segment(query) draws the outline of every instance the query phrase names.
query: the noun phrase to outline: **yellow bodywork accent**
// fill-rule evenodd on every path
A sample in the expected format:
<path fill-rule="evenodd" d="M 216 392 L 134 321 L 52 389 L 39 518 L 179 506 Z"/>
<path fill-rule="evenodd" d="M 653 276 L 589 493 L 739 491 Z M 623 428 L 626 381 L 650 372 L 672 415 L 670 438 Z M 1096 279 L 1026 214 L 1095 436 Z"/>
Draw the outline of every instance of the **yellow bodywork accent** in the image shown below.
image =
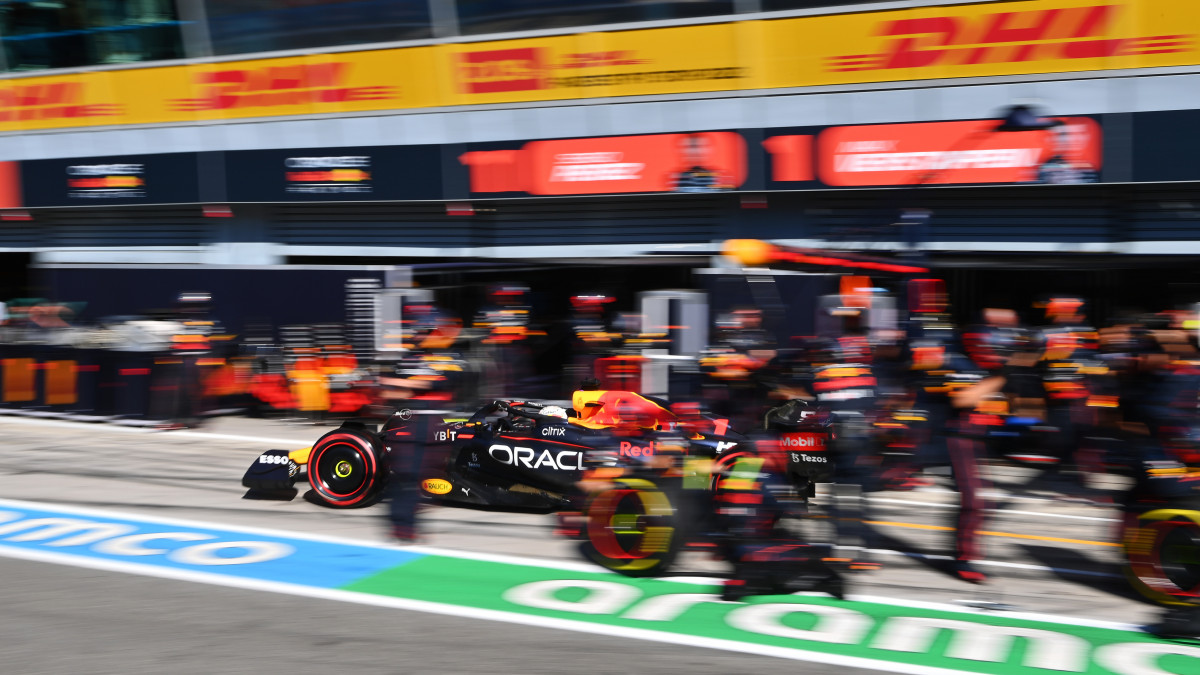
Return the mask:
<path fill-rule="evenodd" d="M 307 465 L 312 450 L 312 446 L 289 452 L 288 456 L 290 460 L 300 465 Z"/>
<path fill-rule="evenodd" d="M 824 376 L 833 378 L 840 377 L 852 377 L 872 374 L 869 369 L 857 367 L 845 367 L 843 368 L 834 368 L 828 369 L 821 373 Z"/>

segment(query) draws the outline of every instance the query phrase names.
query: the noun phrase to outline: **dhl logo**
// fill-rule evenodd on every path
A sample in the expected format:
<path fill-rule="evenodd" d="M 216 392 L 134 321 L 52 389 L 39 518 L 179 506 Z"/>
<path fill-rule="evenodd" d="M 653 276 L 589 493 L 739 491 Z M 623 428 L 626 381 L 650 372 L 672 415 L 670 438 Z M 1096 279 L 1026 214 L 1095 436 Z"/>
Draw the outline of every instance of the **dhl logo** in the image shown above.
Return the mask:
<path fill-rule="evenodd" d="M 395 97 L 397 88 L 390 86 L 345 86 L 351 64 L 344 62 L 324 63 L 198 72 L 195 76 L 195 83 L 204 89 L 201 97 L 171 100 L 172 109 L 183 111 L 222 110 L 255 107 L 275 107 L 374 100 L 384 100 Z"/>
<path fill-rule="evenodd" d="M 1134 38 L 1110 36 L 1110 29 L 1122 6 L 1116 5 L 1091 6 L 991 13 L 980 16 L 949 16 L 899 19 L 882 23 L 876 34 L 889 39 L 881 53 L 828 57 L 827 68 L 831 71 L 854 71 L 1040 61 L 1063 59 L 1084 59 L 1183 52 L 1190 50 L 1194 35 L 1175 34 Z"/>
<path fill-rule="evenodd" d="M 533 90 L 546 88 L 543 64 L 543 50 L 538 48 L 518 48 L 516 49 L 494 50 L 465 53 L 459 55 L 459 69 L 461 80 L 467 93 L 488 93 Z"/>
<path fill-rule="evenodd" d="M 84 83 L 80 82 L 57 82 L 48 84 L 17 85 L 0 88 L 0 121 L 67 119 L 121 115 L 125 108 L 118 104 L 83 104 Z"/>
<path fill-rule="evenodd" d="M 111 176 L 70 179 L 68 181 L 68 186 L 72 188 L 134 188 L 143 186 L 145 184 L 143 179 L 137 176 L 121 175 L 113 175 Z"/>
<path fill-rule="evenodd" d="M 285 175 L 288 182 L 358 182 L 370 180 L 370 173 L 357 169 L 333 169 L 335 170 L 290 172 Z"/>

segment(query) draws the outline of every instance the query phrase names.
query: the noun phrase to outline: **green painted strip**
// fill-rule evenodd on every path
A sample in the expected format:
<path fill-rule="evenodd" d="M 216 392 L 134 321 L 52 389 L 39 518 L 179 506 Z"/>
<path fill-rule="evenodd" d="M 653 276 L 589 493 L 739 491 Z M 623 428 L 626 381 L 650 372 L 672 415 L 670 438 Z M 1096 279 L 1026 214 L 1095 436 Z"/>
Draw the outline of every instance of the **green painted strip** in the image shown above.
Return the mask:
<path fill-rule="evenodd" d="M 1000 675 L 1079 673 L 1087 675 L 1200 675 L 1200 646 L 1166 642 L 1139 632 L 1029 620 L 998 614 L 977 614 L 838 600 L 815 596 L 776 596 L 756 598 L 747 603 L 718 602 L 717 587 L 658 580 L 637 580 L 601 572 L 589 573 L 541 567 L 429 556 L 342 587 L 348 591 L 573 621 L 867 659 L 908 666 L 906 672 L 960 672 Z"/>

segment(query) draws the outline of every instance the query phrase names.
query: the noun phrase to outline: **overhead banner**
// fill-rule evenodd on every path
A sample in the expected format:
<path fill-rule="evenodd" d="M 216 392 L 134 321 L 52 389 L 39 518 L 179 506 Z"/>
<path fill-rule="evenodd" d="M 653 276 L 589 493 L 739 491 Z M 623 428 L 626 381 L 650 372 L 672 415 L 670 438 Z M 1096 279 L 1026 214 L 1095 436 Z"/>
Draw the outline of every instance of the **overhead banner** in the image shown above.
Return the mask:
<path fill-rule="evenodd" d="M 194 153 L 169 153 L 161 154 L 22 161 L 20 165 L 20 180 L 23 190 L 25 206 L 96 206 L 138 204 L 194 203 L 200 200 L 198 155 Z"/>
<path fill-rule="evenodd" d="M 999 133 L 996 120 L 982 120 L 707 132 L 483 144 L 459 155 L 459 163 L 466 168 L 472 196 L 548 195 L 783 190 L 883 186 L 1094 183 L 1102 180 L 1103 130 L 1096 117 L 1062 117 L 1051 129 Z"/>
<path fill-rule="evenodd" d="M 706 192 L 738 189 L 746 180 L 748 155 L 744 136 L 733 131 L 532 141 L 514 149 L 471 151 L 460 156 L 460 162 L 468 168 L 470 189 L 474 193 L 522 192 L 533 195 L 568 195 L 661 192 Z"/>
<path fill-rule="evenodd" d="M 363 51 L 5 79 L 0 82 L 0 132 L 70 127 L 194 122 L 244 118 L 347 113 L 470 105 L 747 90 L 879 82 L 1200 65 L 1200 4 L 1191 0 L 1025 0 L 751 21 Z"/>
<path fill-rule="evenodd" d="M 822 182 L 831 186 L 878 186 L 944 184 L 1043 183 L 1065 184 L 1099 182 L 1102 141 L 1100 126 L 1089 117 L 1057 118 L 1060 125 L 1047 130 L 995 133 L 996 122 L 992 120 L 893 124 L 833 127 L 820 132 L 817 143 L 818 173 Z"/>
<path fill-rule="evenodd" d="M 373 146 L 229 152 L 225 154 L 225 169 L 229 200 L 236 202 L 344 201 L 379 201 L 440 199 L 443 193 L 440 165 L 441 146 Z"/>
<path fill-rule="evenodd" d="M 793 191 L 951 185 L 1050 185 L 1096 183 L 1200 183 L 1200 142 L 1191 131 L 1200 125 L 1200 110 L 1142 112 L 1120 120 L 1119 133 L 1105 135 L 1105 115 L 1060 117 L 1047 129 L 1017 132 L 999 131 L 997 120 L 968 120 L 818 127 L 793 127 L 445 145 L 339 147 L 192 153 L 172 153 L 0 162 L 0 208 L 192 203 L 358 201 L 454 201 L 463 199 L 617 194 Z"/>
<path fill-rule="evenodd" d="M 1189 141 L 1171 141 L 1193 127 L 1200 112 L 1188 110 L 1185 116 L 1142 113 L 1134 119 L 1140 141 L 1133 150 L 1120 144 L 1116 155 L 1105 148 L 1102 116 L 1053 118 L 1057 124 L 1041 131 L 998 132 L 996 119 L 818 127 L 797 127 L 442 145 L 332 147 L 119 156 L 0 162 L 0 208 L 221 202 L 438 201 L 468 198 L 570 196 L 613 194 L 740 192 L 936 185 L 1071 184 L 1104 182 L 1106 159 L 1119 165 L 1117 181 L 1145 175 L 1161 181 L 1200 180 L 1200 162 Z"/>

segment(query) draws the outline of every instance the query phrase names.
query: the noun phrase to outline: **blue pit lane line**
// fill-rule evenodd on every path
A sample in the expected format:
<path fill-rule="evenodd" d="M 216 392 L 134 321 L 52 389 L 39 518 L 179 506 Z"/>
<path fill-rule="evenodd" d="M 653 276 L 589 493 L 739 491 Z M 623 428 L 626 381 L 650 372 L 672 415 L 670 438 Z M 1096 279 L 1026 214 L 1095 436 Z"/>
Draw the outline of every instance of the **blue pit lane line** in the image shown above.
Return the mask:
<path fill-rule="evenodd" d="M 180 571 L 216 573 L 224 576 L 271 581 L 321 588 L 337 588 L 425 556 L 426 554 L 394 547 L 372 546 L 274 534 L 177 521 L 127 517 L 86 509 L 74 509 L 0 499 L 0 547 L 44 554 L 55 553 L 103 561 L 146 565 Z"/>

